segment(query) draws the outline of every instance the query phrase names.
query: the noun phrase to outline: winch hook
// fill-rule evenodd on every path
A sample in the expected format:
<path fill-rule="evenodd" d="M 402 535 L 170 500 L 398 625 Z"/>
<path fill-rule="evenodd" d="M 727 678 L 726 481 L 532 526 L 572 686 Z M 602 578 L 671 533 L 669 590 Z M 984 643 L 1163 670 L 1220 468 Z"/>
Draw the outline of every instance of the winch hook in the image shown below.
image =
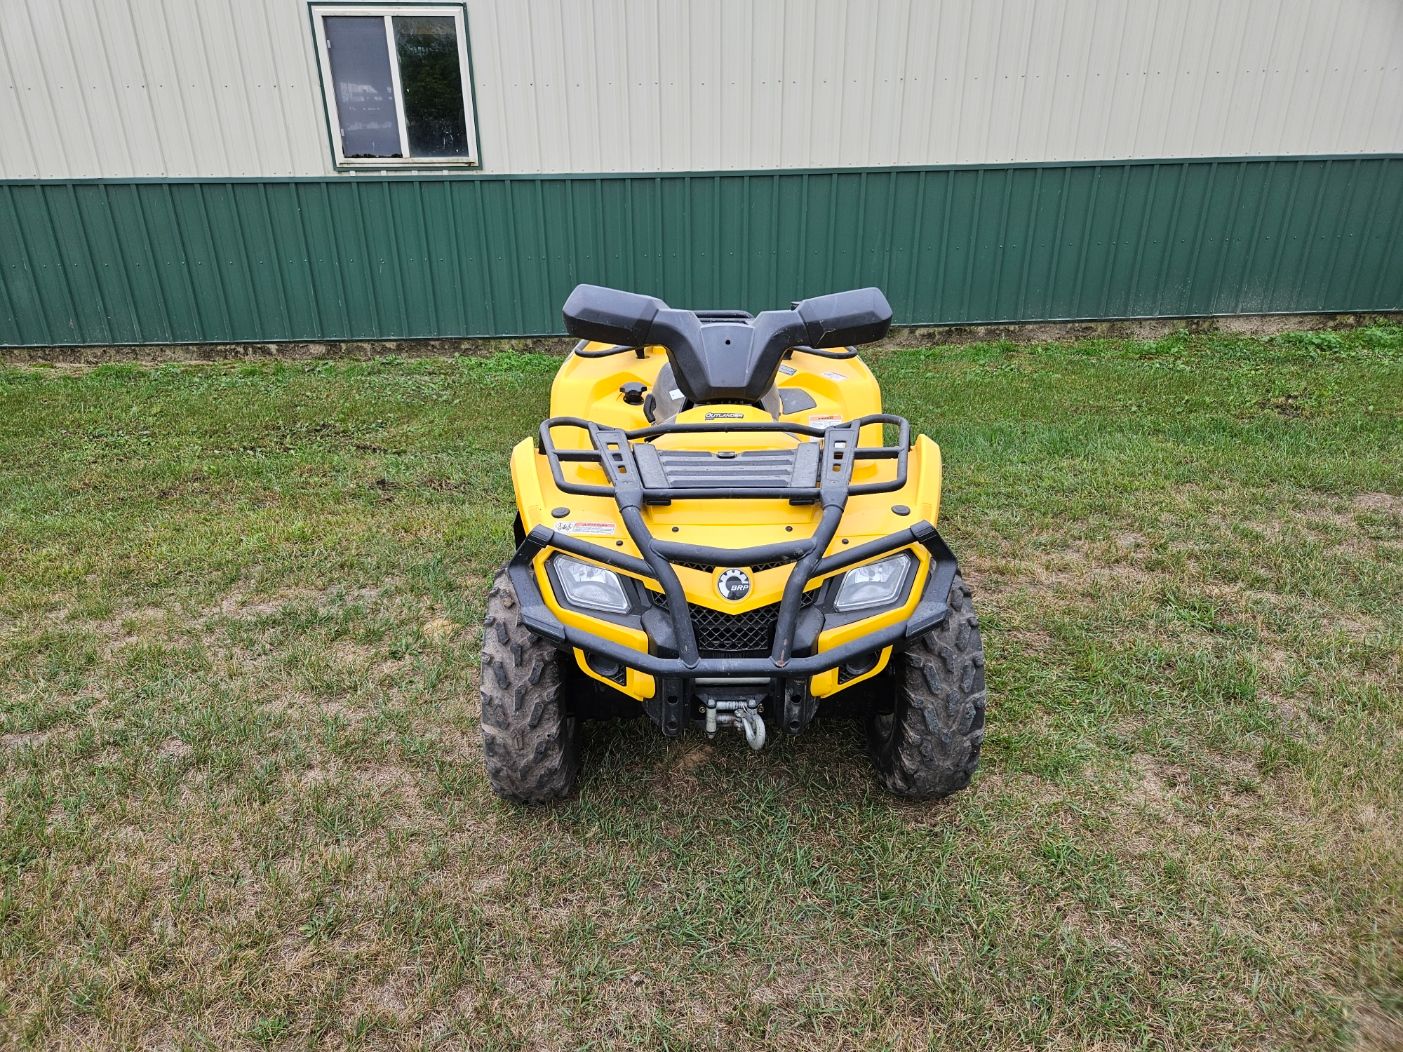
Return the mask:
<path fill-rule="evenodd" d="M 728 724 L 736 727 L 752 750 L 760 751 L 766 743 L 766 728 L 763 718 L 758 711 L 759 699 L 730 699 L 709 697 L 705 699 L 706 708 L 705 727 L 708 738 L 714 738 L 719 726 Z"/>

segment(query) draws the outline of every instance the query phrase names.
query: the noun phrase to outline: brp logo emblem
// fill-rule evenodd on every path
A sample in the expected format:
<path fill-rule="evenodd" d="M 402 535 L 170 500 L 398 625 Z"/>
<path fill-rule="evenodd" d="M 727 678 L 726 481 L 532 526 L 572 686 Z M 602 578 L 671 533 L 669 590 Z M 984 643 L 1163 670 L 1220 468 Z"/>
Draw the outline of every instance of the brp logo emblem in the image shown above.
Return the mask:
<path fill-rule="evenodd" d="M 738 601 L 746 597 L 749 593 L 751 586 L 750 578 L 743 569 L 733 568 L 724 571 L 717 579 L 717 589 L 721 596 L 726 600 Z"/>

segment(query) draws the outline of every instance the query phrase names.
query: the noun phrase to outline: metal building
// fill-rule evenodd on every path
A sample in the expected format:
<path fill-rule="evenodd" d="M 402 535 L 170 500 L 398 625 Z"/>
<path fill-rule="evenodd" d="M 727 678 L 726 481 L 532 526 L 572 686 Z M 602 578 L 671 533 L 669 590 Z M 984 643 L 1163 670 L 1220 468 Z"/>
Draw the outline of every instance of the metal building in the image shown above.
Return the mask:
<path fill-rule="evenodd" d="M 0 345 L 363 339 L 556 333 L 559 302 L 580 279 L 635 288 L 683 305 L 767 307 L 851 285 L 881 284 L 904 324 L 1403 309 L 1403 2 L 1388 0 L 482 0 L 397 4 L 310 0 L 0 0 Z"/>

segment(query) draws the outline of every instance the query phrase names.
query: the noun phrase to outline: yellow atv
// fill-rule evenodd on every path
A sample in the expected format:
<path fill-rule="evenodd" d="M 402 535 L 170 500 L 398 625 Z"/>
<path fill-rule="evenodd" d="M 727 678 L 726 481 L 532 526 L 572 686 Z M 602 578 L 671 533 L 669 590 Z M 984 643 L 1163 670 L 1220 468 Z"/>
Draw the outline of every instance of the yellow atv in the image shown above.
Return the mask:
<path fill-rule="evenodd" d="M 954 557 L 936 531 L 941 481 L 940 448 L 882 409 L 879 385 L 852 345 L 880 340 L 890 328 L 891 308 L 875 287 L 809 299 L 786 311 L 685 311 L 648 296 L 580 284 L 563 307 L 567 332 L 581 340 L 554 378 L 550 419 L 512 451 L 511 468 L 518 509 L 517 552 L 495 581 L 486 611 L 481 670 L 482 720 L 487 774 L 498 795 L 534 805 L 569 794 L 580 770 L 580 720 L 645 712 L 666 736 L 733 727 L 757 750 L 775 732 L 798 734 L 822 708 L 863 714 L 877 775 L 888 790 L 905 797 L 936 798 L 964 788 L 976 768 L 984 731 L 984 660 L 977 619 Z"/>

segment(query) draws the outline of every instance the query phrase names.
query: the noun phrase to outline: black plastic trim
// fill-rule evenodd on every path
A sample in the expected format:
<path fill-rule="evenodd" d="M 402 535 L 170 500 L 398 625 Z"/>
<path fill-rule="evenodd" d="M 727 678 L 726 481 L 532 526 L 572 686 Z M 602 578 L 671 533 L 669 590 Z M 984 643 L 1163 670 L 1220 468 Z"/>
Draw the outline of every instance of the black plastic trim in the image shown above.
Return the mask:
<path fill-rule="evenodd" d="M 797 352 L 808 354 L 822 358 L 834 360 L 848 360 L 858 357 L 859 353 L 855 345 L 839 349 L 816 348 L 809 346 L 797 346 L 790 349 L 790 353 Z"/>
<path fill-rule="evenodd" d="M 826 560 L 815 560 L 815 565 L 847 566 L 858 560 L 850 557 L 863 550 L 875 555 L 921 542 L 931 554 L 931 566 L 921 598 L 912 614 L 903 622 L 876 630 L 862 638 L 818 654 L 794 657 L 789 654 L 802 586 L 798 567 L 786 587 L 776 631 L 775 649 L 769 657 L 699 657 L 684 595 L 669 564 L 663 563 L 672 582 L 659 578 L 676 630 L 685 627 L 685 641 L 678 631 L 677 657 L 639 652 L 560 622 L 543 600 L 532 566 L 538 552 L 553 547 L 578 553 L 622 569 L 633 569 L 640 560 L 568 537 L 540 525 L 532 529 L 507 567 L 517 593 L 523 620 L 532 631 L 558 645 L 598 654 L 653 676 L 685 680 L 715 676 L 762 676 L 779 680 L 807 678 L 932 629 L 948 616 L 947 598 L 957 567 L 954 555 L 933 527 L 923 523 L 924 530 L 906 529 Z M 788 638 L 781 640 L 786 618 L 785 604 L 793 592 L 794 610 L 789 614 Z"/>
<path fill-rule="evenodd" d="M 581 340 L 572 350 L 577 357 L 588 359 L 600 359 L 631 352 L 644 359 L 647 355 L 646 348 L 642 346 L 620 345 L 609 346 L 595 351 L 590 351 L 585 349 L 589 341 Z"/>

